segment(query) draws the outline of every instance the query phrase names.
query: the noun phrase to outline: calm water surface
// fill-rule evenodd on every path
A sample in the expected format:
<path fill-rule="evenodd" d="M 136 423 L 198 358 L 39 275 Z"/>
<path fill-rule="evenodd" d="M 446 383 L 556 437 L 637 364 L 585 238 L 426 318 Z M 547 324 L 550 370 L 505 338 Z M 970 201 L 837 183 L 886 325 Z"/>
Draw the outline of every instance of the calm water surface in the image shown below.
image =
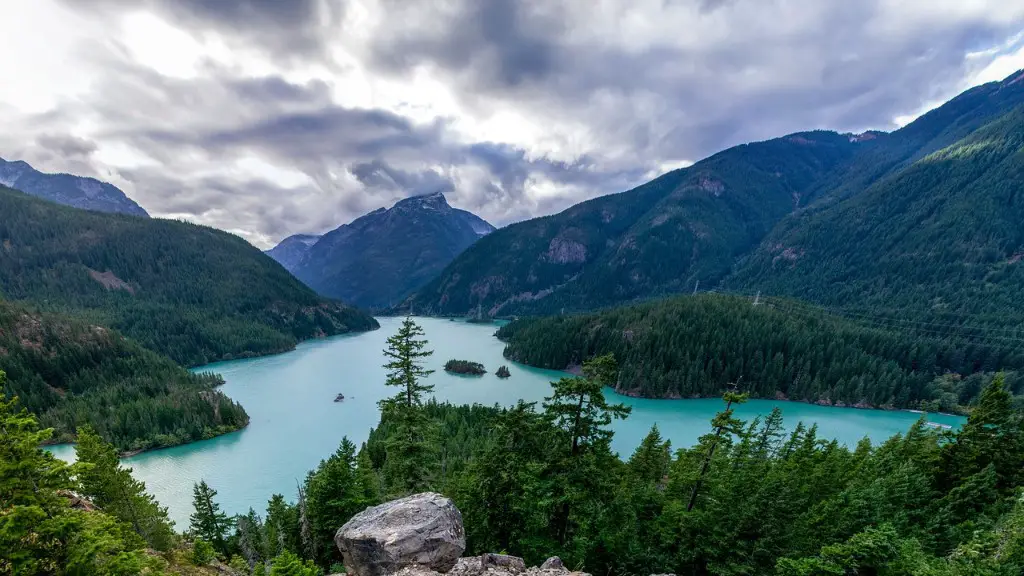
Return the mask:
<path fill-rule="evenodd" d="M 203 479 L 219 491 L 218 500 L 228 514 L 246 512 L 250 506 L 262 514 L 270 495 L 279 492 L 294 500 L 297 484 L 321 459 L 333 452 L 344 435 L 358 444 L 364 441 L 380 417 L 375 402 L 393 393 L 385 388 L 382 352 L 387 337 L 395 332 L 401 319 L 382 317 L 378 331 L 305 343 L 292 352 L 265 358 L 219 363 L 200 368 L 221 374 L 227 382 L 221 390 L 244 406 L 252 419 L 247 429 L 206 441 L 144 453 L 124 461 L 168 510 L 180 530 L 188 526 L 193 483 Z M 520 399 L 539 402 L 550 392 L 549 382 L 564 375 L 559 372 L 536 369 L 508 362 L 502 356 L 503 344 L 492 336 L 496 326 L 418 317 L 435 352 L 427 364 L 438 371 L 429 377 L 437 398 L 458 404 L 471 403 L 511 405 Z M 709 420 L 723 405 L 720 400 L 650 400 L 619 396 L 607 389 L 610 399 L 633 407 L 630 418 L 615 422 L 614 449 L 627 457 L 655 422 L 676 447 L 689 445 L 709 430 Z M 852 445 L 866 435 L 877 442 L 906 429 L 920 416 L 914 413 L 821 407 L 802 403 L 755 400 L 738 407 L 737 416 L 748 420 L 781 406 L 789 429 L 799 421 L 818 424 L 821 435 Z M 478 379 L 448 375 L 441 368 L 451 357 L 484 363 L 490 373 Z M 957 426 L 964 419 L 952 416 L 930 415 L 929 420 Z M 70 445 L 51 448 L 61 458 L 72 460 L 75 453 Z M 502 381 L 492 374 L 500 364 L 510 365 L 511 377 Z M 347 397 L 343 403 L 332 402 L 339 392 Z"/>

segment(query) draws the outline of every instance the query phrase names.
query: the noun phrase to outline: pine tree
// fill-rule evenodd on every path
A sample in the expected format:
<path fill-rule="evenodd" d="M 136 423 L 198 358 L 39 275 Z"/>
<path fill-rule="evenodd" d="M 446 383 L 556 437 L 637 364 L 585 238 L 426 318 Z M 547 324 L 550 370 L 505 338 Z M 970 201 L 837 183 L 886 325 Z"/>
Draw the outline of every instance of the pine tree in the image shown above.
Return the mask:
<path fill-rule="evenodd" d="M 230 522 L 226 514 L 220 511 L 220 506 L 214 499 L 218 492 L 210 487 L 203 479 L 199 483 L 194 484 L 193 512 L 190 517 L 190 532 L 195 536 L 212 544 L 219 553 L 226 553 L 226 543 L 225 538 L 229 528 Z"/>
<path fill-rule="evenodd" d="M 170 549 L 176 540 L 166 508 L 160 506 L 153 496 L 146 492 L 145 484 L 131 476 L 131 469 L 120 466 L 116 448 L 102 439 L 91 427 L 86 425 L 79 428 L 76 449 L 79 464 L 76 475 L 82 487 L 82 494 L 90 499 L 107 513 L 126 523 L 153 548 L 164 551 Z"/>
<path fill-rule="evenodd" d="M 338 527 L 354 515 L 372 503 L 364 499 L 364 493 L 357 476 L 355 456 L 355 446 L 346 436 L 336 451 L 328 459 L 321 461 L 317 468 L 307 476 L 304 489 L 306 511 L 309 519 L 318 554 L 313 558 L 317 564 L 327 567 L 336 561 L 341 562 L 341 556 L 333 540 Z"/>
<path fill-rule="evenodd" d="M 396 334 L 388 338 L 388 348 L 384 350 L 384 356 L 390 360 L 383 366 L 388 370 L 386 385 L 401 388 L 397 394 L 379 402 L 383 419 L 387 419 L 396 428 L 386 444 L 385 478 L 390 496 L 400 496 L 424 490 L 428 485 L 436 464 L 433 458 L 436 443 L 432 424 L 423 409 L 423 396 L 433 391 L 433 385 L 422 384 L 421 380 L 434 372 L 422 367 L 423 359 L 432 355 L 434 351 L 426 349 L 427 339 L 417 338 L 424 335 L 423 329 L 407 317 Z"/>
<path fill-rule="evenodd" d="M 304 561 L 294 554 L 286 551 L 274 558 L 269 574 L 272 576 L 319 576 L 323 573 L 310 561 Z"/>
<path fill-rule="evenodd" d="M 610 451 L 610 444 L 613 433 L 608 427 L 613 419 L 624 419 L 630 414 L 630 408 L 622 404 L 609 404 L 603 393 L 603 387 L 614 385 L 617 377 L 617 367 L 613 356 L 609 354 L 585 362 L 583 369 L 584 377 L 563 378 L 552 383 L 553 393 L 543 404 L 546 417 L 561 433 L 563 443 L 555 451 L 556 456 L 551 465 L 560 481 L 559 493 L 556 497 L 559 502 L 551 522 L 555 537 L 560 544 L 565 545 L 570 539 L 573 507 L 582 505 L 597 495 L 598 487 L 607 474 L 614 458 Z"/>
<path fill-rule="evenodd" d="M 723 433 L 732 434 L 739 433 L 742 429 L 742 422 L 733 417 L 732 405 L 746 402 L 748 394 L 741 394 L 734 391 L 728 391 L 723 396 L 726 406 L 725 410 L 716 414 L 712 421 L 715 432 L 713 437 L 709 441 L 699 474 L 695 482 L 687 507 L 687 511 L 691 511 L 695 505 L 701 486 L 707 473 L 717 447 Z"/>
<path fill-rule="evenodd" d="M 70 467 L 41 448 L 42 444 L 51 438 L 52 429 L 40 430 L 35 417 L 16 407 L 16 401 L 0 394 L 0 572 L 7 574 L 69 574 L 124 574 L 157 573 L 159 561 L 148 556 L 143 550 L 145 543 L 130 529 L 102 511 L 85 511 L 73 509 L 69 500 L 75 487 Z M 6 386 L 6 374 L 0 369 L 0 390 Z"/>

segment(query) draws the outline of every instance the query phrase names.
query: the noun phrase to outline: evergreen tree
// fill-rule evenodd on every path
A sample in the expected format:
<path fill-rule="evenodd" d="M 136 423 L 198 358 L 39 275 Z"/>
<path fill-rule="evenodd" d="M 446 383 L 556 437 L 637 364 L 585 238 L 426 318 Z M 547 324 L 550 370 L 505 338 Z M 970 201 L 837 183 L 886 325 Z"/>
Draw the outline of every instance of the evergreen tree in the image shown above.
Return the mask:
<path fill-rule="evenodd" d="M 144 553 L 145 543 L 134 532 L 103 512 L 78 510 L 71 507 L 72 492 L 76 487 L 69 467 L 40 447 L 51 437 L 51 430 L 40 430 L 34 416 L 16 408 L 16 402 L 0 394 L 0 574 L 89 575 L 158 573 L 160 562 Z M 0 389 L 5 384 L 6 374 L 0 369 Z"/>
<path fill-rule="evenodd" d="M 310 561 L 304 561 L 294 554 L 286 551 L 273 560 L 269 574 L 272 576 L 321 576 L 322 572 Z"/>
<path fill-rule="evenodd" d="M 388 361 L 384 366 L 388 370 L 386 384 L 401 389 L 395 395 L 379 402 L 383 417 L 391 418 L 396 430 L 386 445 L 385 478 L 390 495 L 397 496 L 418 492 L 426 488 L 436 464 L 433 458 L 436 443 L 432 424 L 423 410 L 423 395 L 433 391 L 433 386 L 422 383 L 422 379 L 430 375 L 434 371 L 423 368 L 423 360 L 433 354 L 432 350 L 426 350 L 427 340 L 420 338 L 424 333 L 421 327 L 407 317 L 396 334 L 388 338 L 388 347 L 383 352 Z"/>
<path fill-rule="evenodd" d="M 356 514 L 375 502 L 364 499 L 365 492 L 356 469 L 355 446 L 346 436 L 342 441 L 336 452 L 327 459 L 320 462 L 317 468 L 308 474 L 304 490 L 306 511 L 311 525 L 312 535 L 316 542 L 314 559 L 317 564 L 326 567 L 341 560 L 341 555 L 334 543 L 334 537 L 338 527 Z"/>
<path fill-rule="evenodd" d="M 214 499 L 218 492 L 211 487 L 202 479 L 199 483 L 194 484 L 194 491 L 193 504 L 194 510 L 190 517 L 190 532 L 196 537 L 211 543 L 217 551 L 223 554 L 227 552 L 226 542 L 225 538 L 229 529 L 230 522 L 226 514 L 220 511 L 220 506 Z"/>
<path fill-rule="evenodd" d="M 114 445 L 105 442 L 89 425 L 78 428 L 78 439 L 76 451 L 79 464 L 76 468 L 76 475 L 81 485 L 82 494 L 90 499 L 105 512 L 126 523 L 153 548 L 165 551 L 174 545 L 176 539 L 166 509 L 158 504 L 154 497 L 146 492 L 145 484 L 132 477 L 130 468 L 121 467 Z"/>
<path fill-rule="evenodd" d="M 631 409 L 622 404 L 608 404 L 602 388 L 615 384 L 617 368 L 613 355 L 604 355 L 583 363 L 583 377 L 564 378 L 552 383 L 553 393 L 543 404 L 546 416 L 559 432 L 561 442 L 555 450 L 550 469 L 559 487 L 554 498 L 558 501 L 552 520 L 555 538 L 563 546 L 569 542 L 573 528 L 572 511 L 574 507 L 584 507 L 607 487 L 602 486 L 616 460 L 609 449 L 613 432 L 608 428 L 613 418 L 622 419 L 628 416 Z"/>

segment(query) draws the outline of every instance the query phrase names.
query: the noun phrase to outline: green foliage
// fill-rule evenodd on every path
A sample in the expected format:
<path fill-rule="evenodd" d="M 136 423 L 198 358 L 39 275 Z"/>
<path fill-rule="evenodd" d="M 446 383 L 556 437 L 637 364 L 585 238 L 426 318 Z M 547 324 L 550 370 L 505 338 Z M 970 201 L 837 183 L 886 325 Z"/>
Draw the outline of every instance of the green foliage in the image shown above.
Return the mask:
<path fill-rule="evenodd" d="M 592 309 L 656 295 L 692 290 L 696 281 L 710 288 L 727 275 L 737 258 L 749 251 L 788 213 L 810 201 L 808 192 L 818 179 L 853 155 L 857 147 L 845 136 L 832 132 L 816 131 L 734 147 L 688 167 L 668 173 L 630 191 L 589 200 L 557 214 L 514 224 L 489 234 L 460 254 L 437 278 L 415 293 L 404 305 L 418 312 L 462 316 L 481 308 L 490 315 L 541 314 Z"/>
<path fill-rule="evenodd" d="M 187 366 L 221 360 L 290 350 L 298 339 L 376 328 L 376 321 L 362 312 L 318 296 L 265 255 L 239 237 L 218 230 L 177 221 L 141 218 L 80 210 L 50 203 L 0 186 L 0 287 L 0 291 L 11 300 L 30 300 L 48 310 L 73 313 L 115 329 L 134 340 Z"/>
<path fill-rule="evenodd" d="M 39 416 L 42 425 L 54 428 L 57 441 L 72 441 L 78 426 L 89 425 L 121 451 L 126 451 L 173 445 L 210 437 L 243 427 L 249 422 L 243 408 L 213 388 L 223 381 L 211 374 L 193 374 L 168 359 L 150 351 L 108 329 L 53 314 L 38 314 L 18 305 L 0 301 L 0 367 L 8 372 L 9 380 L 0 390 L 9 395 L 18 397 L 22 405 Z"/>
<path fill-rule="evenodd" d="M 320 576 L 324 573 L 314 565 L 312 561 L 304 561 L 293 553 L 286 551 L 274 559 L 272 565 L 270 572 L 270 576 Z"/>
<path fill-rule="evenodd" d="M 148 573 L 159 574 L 160 562 L 143 553 L 144 542 L 128 527 L 102 512 L 72 507 L 72 492 L 76 487 L 69 467 L 39 447 L 50 437 L 51 430 L 40 430 L 34 416 L 15 407 L 15 401 L 0 395 L 0 574 L 86 575 L 119 575 Z M 0 385 L 7 376 L 0 370 Z"/>
<path fill-rule="evenodd" d="M 445 363 L 444 368 L 445 371 L 458 374 L 475 375 L 479 376 L 487 373 L 486 368 L 480 363 L 464 360 L 451 359 Z"/>
<path fill-rule="evenodd" d="M 218 492 L 211 487 L 202 479 L 199 483 L 194 484 L 193 512 L 190 516 L 190 533 L 195 537 L 210 543 L 219 554 L 227 552 L 226 539 L 230 524 L 226 514 L 220 511 L 220 506 L 214 499 Z"/>
<path fill-rule="evenodd" d="M 216 553 L 213 544 L 201 538 L 196 538 L 192 544 L 192 549 L 190 557 L 190 561 L 197 566 L 203 566 L 208 564 L 216 558 Z"/>
<path fill-rule="evenodd" d="M 504 354 L 511 359 L 540 367 L 562 369 L 598 354 L 613 353 L 623 364 L 615 388 L 649 397 L 709 397 L 719 395 L 730 382 L 740 382 L 743 390 L 761 398 L 782 397 L 813 402 L 886 407 L 929 407 L 938 400 L 959 411 L 974 400 L 984 381 L 983 377 L 936 376 L 947 371 L 970 373 L 981 358 L 989 358 L 990 349 L 926 336 L 920 337 L 868 327 L 840 318 L 824 315 L 792 314 L 771 302 L 754 307 L 750 299 L 716 295 L 702 295 L 671 298 L 583 315 L 518 320 L 501 327 L 496 334 L 508 343 Z M 999 364 L 1024 365 L 1024 355 L 1006 356 Z M 1014 385 L 1021 386 L 1024 382 L 1014 376 Z"/>
<path fill-rule="evenodd" d="M 165 508 L 161 507 L 152 496 L 146 492 L 145 485 L 131 476 L 131 469 L 120 466 L 115 446 L 103 441 L 96 432 L 86 425 L 78 430 L 76 475 L 81 486 L 81 493 L 108 514 L 129 525 L 152 548 L 163 551 L 170 549 L 177 542 Z"/>
<path fill-rule="evenodd" d="M 422 490 L 433 472 L 434 430 L 423 409 L 423 395 L 433 391 L 433 385 L 424 384 L 420 381 L 434 371 L 422 368 L 422 359 L 434 354 L 432 350 L 426 350 L 427 340 L 418 338 L 423 336 L 423 329 L 407 317 L 396 334 L 388 338 L 388 348 L 383 351 L 388 361 L 384 366 L 388 371 L 386 385 L 400 388 L 395 396 L 379 401 L 382 415 L 390 418 L 395 426 L 395 433 L 389 437 L 386 447 L 385 477 L 389 479 L 388 490 L 391 495 L 406 495 Z"/>
<path fill-rule="evenodd" d="M 314 560 L 318 565 L 327 566 L 342 560 L 340 553 L 334 543 L 334 536 L 340 525 L 338 520 L 350 518 L 367 507 L 378 503 L 371 493 L 361 483 L 362 479 L 356 469 L 356 446 L 344 437 L 337 451 L 327 459 L 320 462 L 317 468 L 308 474 L 305 484 L 305 490 L 307 513 L 311 524 L 314 543 Z"/>
<path fill-rule="evenodd" d="M 1020 223 L 1024 215 L 1020 194 L 1024 176 L 1020 169 L 1024 155 L 1024 108 L 1007 108 L 976 130 L 961 134 L 925 155 L 918 155 L 845 199 L 809 208 L 784 221 L 738 269 L 728 286 L 794 297 L 888 320 L 887 324 L 924 333 L 954 332 L 980 340 L 1013 345 L 1021 336 L 1019 329 L 1024 312 L 1018 293 L 1024 277 L 1020 261 L 1024 246 Z M 1020 103 L 1020 85 L 1002 87 Z M 991 371 L 1001 367 L 987 365 L 982 368 Z"/>

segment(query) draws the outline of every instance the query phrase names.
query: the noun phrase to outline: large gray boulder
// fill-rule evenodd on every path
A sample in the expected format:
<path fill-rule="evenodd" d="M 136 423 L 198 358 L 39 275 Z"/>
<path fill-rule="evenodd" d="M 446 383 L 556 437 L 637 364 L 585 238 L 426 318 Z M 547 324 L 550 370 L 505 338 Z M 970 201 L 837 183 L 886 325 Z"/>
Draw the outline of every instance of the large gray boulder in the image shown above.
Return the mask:
<path fill-rule="evenodd" d="M 366 509 L 352 518 L 336 532 L 335 542 L 343 556 L 344 563 L 350 574 L 357 576 L 383 576 L 394 573 L 405 567 L 419 567 L 443 573 L 452 569 L 465 549 L 465 535 L 461 514 L 451 500 L 436 493 L 421 493 Z"/>

